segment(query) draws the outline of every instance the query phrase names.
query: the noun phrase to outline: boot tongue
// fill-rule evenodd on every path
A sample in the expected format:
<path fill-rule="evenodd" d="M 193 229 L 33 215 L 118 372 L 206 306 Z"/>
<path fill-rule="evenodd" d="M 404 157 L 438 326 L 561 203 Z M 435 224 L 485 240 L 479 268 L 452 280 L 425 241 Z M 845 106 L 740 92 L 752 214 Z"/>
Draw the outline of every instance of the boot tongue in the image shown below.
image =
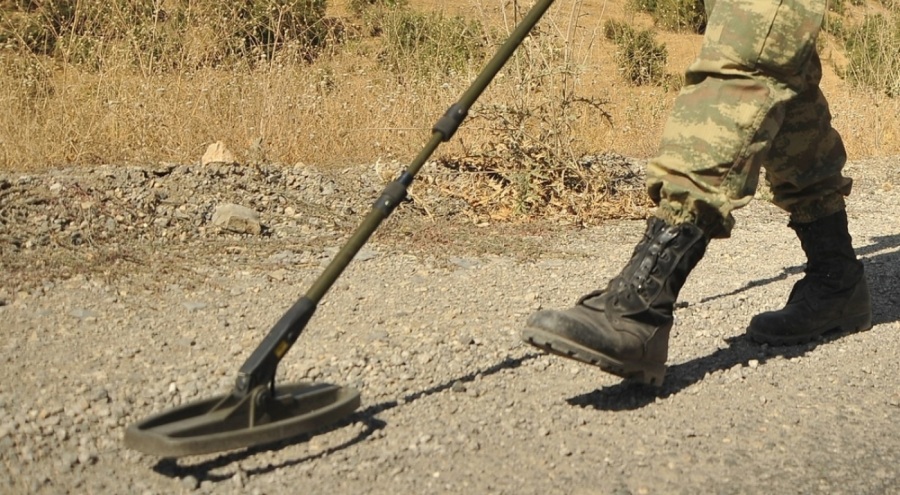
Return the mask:
<path fill-rule="evenodd" d="M 651 219 L 648 224 L 648 234 L 635 250 L 631 259 L 621 273 L 612 279 L 604 290 L 593 292 L 579 299 L 579 304 L 597 311 L 626 315 L 633 319 L 644 319 L 651 321 L 670 318 L 677 295 L 687 276 L 705 252 L 706 240 L 702 231 L 692 224 L 668 225 L 659 219 Z"/>
<path fill-rule="evenodd" d="M 669 243 L 677 237 L 678 232 L 676 227 L 670 227 L 663 230 L 650 244 L 646 256 L 642 259 L 633 275 L 631 283 L 635 288 L 640 288 L 646 281 L 654 267 L 658 266 L 660 255 Z"/>
<path fill-rule="evenodd" d="M 595 291 L 581 298 L 579 304 L 600 311 L 606 311 L 608 303 L 613 305 L 619 312 L 634 315 L 652 308 L 663 282 L 650 276 L 652 271 L 664 277 L 674 268 L 670 266 L 663 266 L 657 270 L 653 270 L 659 265 L 661 260 L 674 263 L 679 256 L 661 256 L 679 234 L 678 227 L 667 226 L 645 243 L 621 274 L 612 279 L 605 290 Z"/>

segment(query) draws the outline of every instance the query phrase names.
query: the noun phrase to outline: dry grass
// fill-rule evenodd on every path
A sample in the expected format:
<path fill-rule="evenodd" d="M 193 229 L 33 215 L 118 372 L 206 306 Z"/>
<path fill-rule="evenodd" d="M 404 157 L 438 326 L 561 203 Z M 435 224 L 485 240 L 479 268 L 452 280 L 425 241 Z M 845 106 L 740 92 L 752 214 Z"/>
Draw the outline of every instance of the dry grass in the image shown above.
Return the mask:
<path fill-rule="evenodd" d="M 195 162 L 208 144 L 221 139 L 242 159 L 247 160 L 249 145 L 261 137 L 268 161 L 289 164 L 301 162 L 325 166 L 371 163 L 377 159 L 406 161 L 423 145 L 436 118 L 458 97 L 481 67 L 481 58 L 448 76 L 415 78 L 401 77 L 378 64 L 379 40 L 362 31 L 331 51 L 326 50 L 313 62 L 282 61 L 168 72 L 147 71 L 132 64 L 108 62 L 101 70 L 91 70 L 41 55 L 22 57 L 0 46 L 0 169 L 23 170 L 69 165 L 94 165 L 101 163 Z M 481 109 L 505 105 L 539 104 L 565 94 L 603 101 L 602 111 L 578 111 L 566 124 L 573 151 L 597 153 L 609 151 L 637 157 L 651 156 L 675 92 L 670 88 L 630 86 L 619 77 L 614 58 L 615 47 L 602 37 L 602 23 L 608 19 L 624 20 L 640 28 L 653 25 L 649 15 L 630 13 L 623 0 L 571 1 L 559 1 L 541 25 L 545 41 L 558 47 L 557 61 L 569 68 L 564 83 L 550 81 L 546 86 L 523 92 L 520 65 L 527 59 L 518 58 L 483 96 Z M 850 87 L 829 64 L 823 86 L 832 101 L 835 124 L 844 134 L 852 158 L 900 154 L 900 101 Z M 461 15 L 482 23 L 488 44 L 498 43 L 528 6 L 525 2 L 474 1 L 454 3 L 410 0 L 411 7 Z M 700 42 L 698 34 L 659 32 L 658 38 L 669 50 L 668 72 L 677 74 L 689 63 Z M 472 119 L 439 153 L 443 156 L 456 156 L 485 145 L 489 123 Z M 842 63 L 836 43 L 825 43 L 827 62 Z M 348 16 L 347 2 L 329 2 L 329 15 Z M 355 33 L 352 19 L 347 32 Z"/>
<path fill-rule="evenodd" d="M 242 160 L 251 142 L 262 137 L 269 161 L 287 163 L 305 162 L 326 165 L 354 163 L 409 152 L 402 139 L 407 132 L 424 130 L 436 110 L 439 96 L 421 87 L 414 93 L 386 77 L 375 75 L 376 69 L 362 57 L 355 61 L 337 57 L 313 66 L 270 66 L 242 70 L 202 69 L 186 74 L 157 74 L 146 76 L 125 70 L 91 73 L 70 67 L 56 71 L 34 84 L 49 86 L 31 99 L 18 96 L 27 90 L 9 76 L 0 76 L 3 116 L 0 120 L 0 139 L 3 143 L 3 168 L 24 169 L 73 164 L 183 162 L 195 161 L 211 141 L 224 140 Z"/>

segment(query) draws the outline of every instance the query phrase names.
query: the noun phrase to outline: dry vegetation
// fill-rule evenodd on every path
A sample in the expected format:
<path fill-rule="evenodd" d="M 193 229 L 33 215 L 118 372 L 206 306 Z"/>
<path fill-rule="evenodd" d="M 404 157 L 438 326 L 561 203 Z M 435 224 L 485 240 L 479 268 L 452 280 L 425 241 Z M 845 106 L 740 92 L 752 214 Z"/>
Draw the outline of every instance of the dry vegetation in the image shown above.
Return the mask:
<path fill-rule="evenodd" d="M 424 143 L 434 122 L 459 95 L 532 3 L 524 1 L 471 0 L 464 2 L 369 0 L 247 0 L 231 3 L 173 0 L 107 1 L 90 0 L 2 0 L 0 8 L 0 169 L 25 170 L 66 165 L 195 162 L 212 141 L 225 141 L 242 162 L 307 163 L 325 167 L 377 162 L 406 162 Z M 701 37 L 682 26 L 673 31 L 651 11 L 657 3 L 622 0 L 560 0 L 482 98 L 454 140 L 439 149 L 439 157 L 459 172 L 481 173 L 485 187 L 512 190 L 508 211 L 540 213 L 540 206 L 569 195 L 593 199 L 614 193 L 607 180 L 577 163 L 582 156 L 612 152 L 642 159 L 651 155 L 680 79 L 678 75 L 696 53 Z M 820 48 L 828 66 L 823 88 L 832 100 L 835 124 L 844 135 L 853 158 L 900 155 L 900 98 L 895 98 L 900 79 L 897 2 L 873 0 L 860 5 L 842 5 L 832 15 Z M 635 73 L 649 78 L 638 82 L 623 65 L 623 35 L 652 47 L 631 52 L 657 54 Z M 634 214 L 634 210 L 587 212 L 577 202 L 559 206 L 585 217 Z M 858 51 L 870 67 L 888 67 L 868 81 Z M 866 44 L 845 42 L 858 32 L 867 33 Z M 880 14 L 887 27 L 873 28 L 872 14 Z M 879 49 L 872 49 L 872 37 L 881 37 Z M 850 83 L 851 79 L 868 82 L 869 88 Z M 51 13 L 68 21 L 48 22 Z"/>

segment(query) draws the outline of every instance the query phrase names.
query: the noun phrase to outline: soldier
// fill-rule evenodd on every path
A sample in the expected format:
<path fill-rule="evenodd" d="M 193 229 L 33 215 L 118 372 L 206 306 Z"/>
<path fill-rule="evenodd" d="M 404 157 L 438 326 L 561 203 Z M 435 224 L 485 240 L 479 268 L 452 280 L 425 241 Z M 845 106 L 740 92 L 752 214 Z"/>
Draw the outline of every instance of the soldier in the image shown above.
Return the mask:
<path fill-rule="evenodd" d="M 831 125 L 831 115 L 819 85 L 822 73 L 815 43 L 826 11 L 826 0 L 706 0 L 708 23 L 700 54 L 686 72 L 686 84 L 677 98 L 664 130 L 658 155 L 648 163 L 648 193 L 657 206 L 654 216 L 648 220 L 646 231 L 623 270 L 602 289 L 583 296 L 572 309 L 540 311 L 530 316 L 521 337 L 526 342 L 553 353 L 595 365 L 612 374 L 659 385 L 664 377 L 674 305 L 687 276 L 703 256 L 710 239 L 729 237 L 734 223 L 732 211 L 749 203 L 757 187 L 760 167 L 764 168 L 773 193 L 773 202 L 791 214 L 789 225 L 796 233 L 808 260 L 804 277 L 795 285 L 784 308 L 754 316 L 747 331 L 754 341 L 776 345 L 789 345 L 809 341 L 831 330 L 854 331 L 871 328 L 871 303 L 862 263 L 856 259 L 848 230 L 844 199 L 850 192 L 852 181 L 840 174 L 847 158 L 841 138 Z"/>

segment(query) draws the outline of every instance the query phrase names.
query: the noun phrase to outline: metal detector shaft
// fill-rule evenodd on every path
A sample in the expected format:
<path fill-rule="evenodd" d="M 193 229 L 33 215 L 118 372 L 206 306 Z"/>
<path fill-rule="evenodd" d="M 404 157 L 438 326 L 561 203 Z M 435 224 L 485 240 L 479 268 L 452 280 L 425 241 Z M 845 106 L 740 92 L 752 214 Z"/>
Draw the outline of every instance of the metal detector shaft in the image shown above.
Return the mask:
<path fill-rule="evenodd" d="M 369 213 L 350 238 L 308 290 L 284 315 L 239 370 L 233 394 L 242 397 L 259 385 L 273 384 L 277 365 L 299 336 L 312 316 L 320 300 L 336 281 L 359 251 L 381 224 L 406 197 L 408 188 L 419 171 L 441 143 L 450 140 L 467 116 L 470 108 L 492 81 L 551 5 L 554 0 L 539 0 L 532 8 L 456 103 L 451 106 L 432 128 L 432 137 L 399 178 L 387 185 Z"/>

